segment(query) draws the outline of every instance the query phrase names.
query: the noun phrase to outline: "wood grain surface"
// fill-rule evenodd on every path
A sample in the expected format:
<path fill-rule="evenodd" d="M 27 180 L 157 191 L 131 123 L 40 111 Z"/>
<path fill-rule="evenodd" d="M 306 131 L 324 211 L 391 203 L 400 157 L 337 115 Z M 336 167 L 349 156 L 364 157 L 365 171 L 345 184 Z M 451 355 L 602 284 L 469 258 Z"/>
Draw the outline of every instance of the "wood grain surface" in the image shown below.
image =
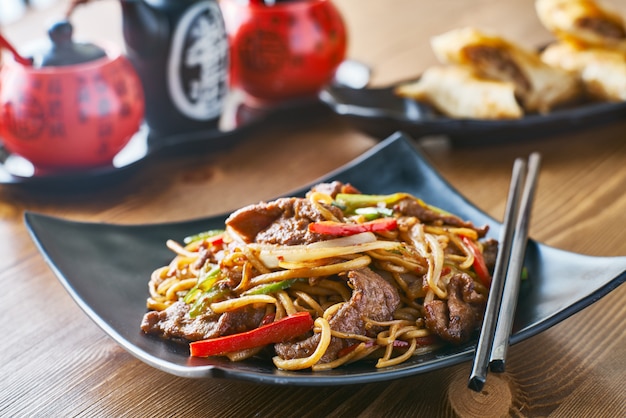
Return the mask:
<path fill-rule="evenodd" d="M 360 132 L 328 111 L 306 117 L 284 120 L 256 132 L 223 152 L 157 157 L 116 183 L 86 190 L 33 190 L 17 186 L 0 186 L 0 335 L 0 416 L 15 417 L 117 416 L 144 417 L 491 417 L 626 417 L 626 338 L 624 334 L 626 287 L 622 285 L 598 302 L 540 334 L 510 348 L 507 373 L 490 376 L 481 394 L 466 389 L 471 363 L 395 381 L 354 386 L 312 388 L 272 386 L 217 379 L 193 380 L 171 376 L 136 360 L 102 332 L 69 297 L 35 247 L 22 221 L 23 211 L 29 210 L 75 220 L 129 224 L 183 220 L 225 212 L 249 203 L 277 196 L 310 182 L 361 154 L 380 140 Z M 597 256 L 626 256 L 626 120 L 560 135 L 481 146 L 453 146 L 443 138 L 425 138 L 417 143 L 445 178 L 475 204 L 497 219 L 502 218 L 513 159 L 538 150 L 543 158 L 530 232 L 531 238 L 562 249 Z M 369 64 L 373 70 L 373 86 L 413 77 L 435 62 L 428 40 L 432 35 L 467 25 L 490 28 L 531 47 L 547 43 L 552 37 L 539 23 L 530 0 L 440 0 L 433 2 L 402 0 L 335 0 L 347 23 L 350 37 L 349 56 Z M 74 16 L 77 35 L 92 39 L 106 38 L 122 43 L 119 3 L 109 0 L 94 3 L 78 10 Z M 42 37 L 48 21 L 61 13 L 67 2 L 63 1 L 34 12 L 1 30 L 18 44 Z M 612 0 L 625 14 L 626 2 Z"/>

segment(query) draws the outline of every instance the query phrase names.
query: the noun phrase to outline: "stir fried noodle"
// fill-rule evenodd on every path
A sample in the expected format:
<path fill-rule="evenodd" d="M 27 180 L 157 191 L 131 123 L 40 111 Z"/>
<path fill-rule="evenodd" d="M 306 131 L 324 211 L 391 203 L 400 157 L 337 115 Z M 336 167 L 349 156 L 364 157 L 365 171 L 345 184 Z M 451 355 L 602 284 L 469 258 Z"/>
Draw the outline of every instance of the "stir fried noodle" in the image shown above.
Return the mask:
<path fill-rule="evenodd" d="M 284 198 L 243 208 L 231 215 L 223 230 L 206 232 L 179 243 L 169 240 L 166 245 L 176 254 L 169 265 L 156 269 L 149 280 L 148 312 L 142 324 L 143 331 L 191 343 L 191 355 L 225 355 L 234 361 L 269 352 L 277 368 L 288 370 L 306 369 L 325 370 L 364 359 L 377 359 L 376 367 L 386 367 L 402 363 L 412 356 L 449 343 L 457 344 L 469 340 L 479 325 L 483 313 L 497 246 L 496 241 L 483 239 L 487 231 L 405 193 L 386 195 L 364 195 L 350 185 L 335 182 L 317 185 L 303 198 Z M 301 317 L 311 322 L 303 326 Z"/>

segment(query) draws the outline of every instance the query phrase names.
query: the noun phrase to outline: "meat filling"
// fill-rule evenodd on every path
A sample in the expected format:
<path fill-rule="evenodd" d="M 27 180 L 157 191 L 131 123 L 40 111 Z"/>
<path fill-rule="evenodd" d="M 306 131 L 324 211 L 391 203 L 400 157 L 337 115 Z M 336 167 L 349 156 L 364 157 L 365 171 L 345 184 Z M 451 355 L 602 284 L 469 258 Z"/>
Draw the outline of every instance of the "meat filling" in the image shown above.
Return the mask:
<path fill-rule="evenodd" d="M 608 21 L 605 19 L 590 17 L 585 17 L 577 20 L 576 24 L 578 27 L 592 31 L 600 36 L 616 40 L 621 40 L 626 39 L 626 31 L 620 23 L 616 22 Z"/>
<path fill-rule="evenodd" d="M 519 91 L 525 94 L 532 89 L 531 83 L 523 72 L 515 62 L 503 51 L 499 49 L 482 45 L 472 45 L 463 49 L 468 58 L 482 69 L 489 75 L 500 77 L 509 80 L 513 81 Z"/>

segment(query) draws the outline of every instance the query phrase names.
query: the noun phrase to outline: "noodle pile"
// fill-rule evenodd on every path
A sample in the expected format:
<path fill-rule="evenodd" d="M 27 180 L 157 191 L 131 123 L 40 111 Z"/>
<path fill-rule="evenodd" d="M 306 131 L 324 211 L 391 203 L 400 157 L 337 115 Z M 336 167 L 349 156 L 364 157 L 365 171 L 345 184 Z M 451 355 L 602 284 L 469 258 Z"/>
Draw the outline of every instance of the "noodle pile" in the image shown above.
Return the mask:
<path fill-rule="evenodd" d="M 397 223 L 394 229 L 374 232 L 367 231 L 302 245 L 280 245 L 246 242 L 234 230 L 212 231 L 188 239 L 182 244 L 169 240 L 166 245 L 176 254 L 169 265 L 156 269 L 149 280 L 148 310 L 161 311 L 182 300 L 190 306 L 189 315 L 194 316 L 209 311 L 219 314 L 249 307 L 265 310 L 265 315 L 276 321 L 298 312 L 308 311 L 314 320 L 313 333 L 320 334 L 318 346 L 311 355 L 303 358 L 285 359 L 275 356 L 272 361 L 279 369 L 292 370 L 304 369 L 321 370 L 330 369 L 363 359 L 377 358 L 376 368 L 386 367 L 402 363 L 412 356 L 438 347 L 443 343 L 425 324 L 424 305 L 435 300 L 445 301 L 448 297 L 448 284 L 453 276 L 463 272 L 472 278 L 475 291 L 486 297 L 489 285 L 480 281 L 474 269 L 477 248 L 482 252 L 483 245 L 475 228 L 447 224 L 441 220 L 425 223 L 415 216 L 403 215 L 392 209 L 399 199 L 414 199 L 430 211 L 443 212 L 409 195 L 399 194 L 385 196 L 361 195 L 369 198 L 357 208 L 327 194 L 310 191 L 306 197 L 324 218 L 330 221 L 338 221 L 329 207 L 334 205 L 342 209 L 345 217 L 341 222 L 359 224 L 374 218 L 393 218 Z M 378 273 L 395 287 L 400 297 L 400 304 L 389 321 L 376 321 L 365 317 L 366 328 L 380 330 L 376 335 L 346 334 L 330 328 L 329 321 L 338 310 L 351 299 L 353 292 L 346 278 L 347 272 L 368 267 Z M 349 349 L 341 350 L 336 358 L 328 362 L 320 362 L 332 338 L 351 340 Z M 263 347 L 225 354 L 232 360 L 239 360 L 259 354 Z M 453 215 L 445 213 L 442 219 Z"/>

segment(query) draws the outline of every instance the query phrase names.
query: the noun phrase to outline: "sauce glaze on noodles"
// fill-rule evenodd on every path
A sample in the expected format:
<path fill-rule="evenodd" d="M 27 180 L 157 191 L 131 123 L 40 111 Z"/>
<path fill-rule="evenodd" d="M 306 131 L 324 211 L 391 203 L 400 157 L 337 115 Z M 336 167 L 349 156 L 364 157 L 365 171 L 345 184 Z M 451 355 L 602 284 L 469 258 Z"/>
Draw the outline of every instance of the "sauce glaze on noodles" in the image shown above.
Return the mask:
<path fill-rule="evenodd" d="M 147 306 L 150 311 L 161 311 L 181 300 L 191 306 L 191 312 L 200 309 L 218 314 L 248 307 L 263 309 L 275 321 L 301 311 L 309 311 L 315 321 L 313 332 L 320 334 L 319 342 L 311 356 L 286 360 L 275 355 L 272 360 L 278 368 L 292 370 L 302 369 L 325 370 L 364 359 L 377 359 L 375 367 L 386 367 L 402 363 L 415 354 L 430 350 L 445 343 L 437 328 L 427 326 L 427 305 L 440 300 L 452 321 L 449 283 L 454 276 L 467 275 L 476 297 L 486 299 L 488 283 L 482 283 L 473 267 L 482 255 L 483 243 L 479 239 L 484 232 L 468 223 L 447 222 L 454 216 L 437 209 L 412 196 L 400 193 L 384 196 L 359 195 L 361 203 L 346 205 L 340 198 L 352 198 L 345 195 L 332 196 L 311 190 L 306 196 L 325 220 L 354 224 L 366 222 L 372 217 L 394 217 L 398 223 L 394 229 L 377 232 L 363 232 L 309 244 L 286 246 L 249 242 L 230 229 L 198 237 L 183 245 L 169 240 L 166 245 L 176 254 L 169 265 L 156 269 L 149 280 Z M 368 267 L 375 271 L 393 285 L 399 295 L 400 303 L 390 320 L 382 322 L 363 317 L 366 328 L 381 330 L 374 335 L 350 334 L 331 329 L 329 321 L 354 294 L 346 278 L 347 272 Z M 422 221 L 418 217 L 399 213 L 396 204 L 403 199 L 411 199 L 429 211 L 441 214 L 436 220 Z M 332 361 L 320 362 L 332 338 L 350 340 L 349 349 L 343 349 Z M 232 360 L 241 360 L 258 354 L 263 347 L 225 354 Z M 343 209 L 344 219 L 338 219 L 330 209 L 333 204 Z M 199 303 L 203 296 L 210 303 Z M 220 293 L 215 290 L 225 288 L 229 291 Z M 212 291 L 211 298 L 205 296 Z"/>

